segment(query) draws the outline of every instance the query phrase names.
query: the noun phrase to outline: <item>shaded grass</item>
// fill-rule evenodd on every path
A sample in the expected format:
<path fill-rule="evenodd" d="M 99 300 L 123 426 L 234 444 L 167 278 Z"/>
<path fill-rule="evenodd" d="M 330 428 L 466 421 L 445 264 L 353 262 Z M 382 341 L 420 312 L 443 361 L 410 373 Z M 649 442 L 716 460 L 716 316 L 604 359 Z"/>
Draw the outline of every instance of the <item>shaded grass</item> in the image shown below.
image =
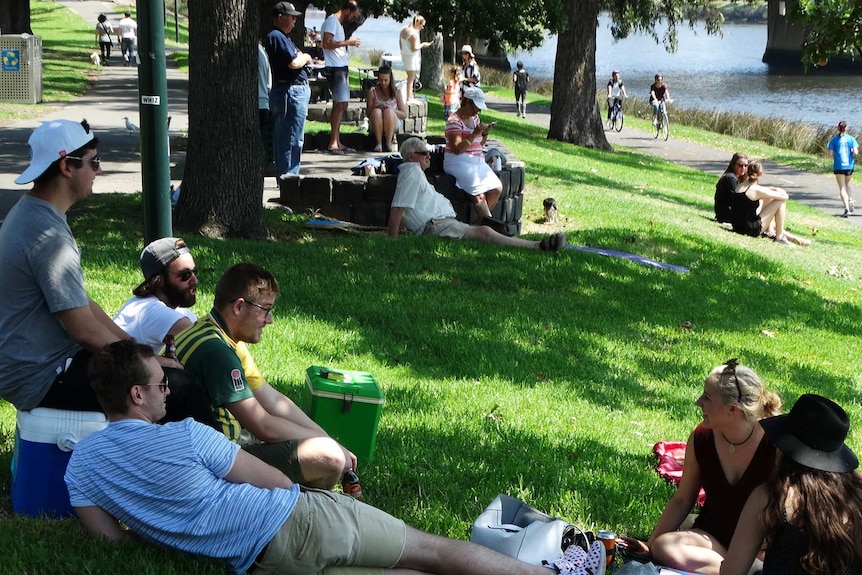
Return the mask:
<path fill-rule="evenodd" d="M 669 273 L 610 258 L 567 251 L 556 257 L 541 253 L 423 237 L 387 238 L 381 234 L 346 234 L 305 230 L 300 217 L 272 208 L 265 215 L 274 240 L 262 242 L 191 239 L 200 277 L 198 314 L 206 313 L 218 274 L 231 263 L 251 260 L 272 270 L 283 286 L 274 321 L 253 351 L 268 380 L 296 399 L 302 394 L 305 367 L 315 364 L 371 371 L 381 383 L 387 399 L 380 425 L 375 462 L 359 469 L 367 501 L 435 533 L 467 539 L 471 521 L 497 493 L 507 493 L 589 528 L 611 527 L 619 533 L 647 536 L 672 490 L 654 473 L 650 446 L 658 440 L 683 439 L 700 418 L 692 404 L 709 369 L 734 355 L 753 367 L 789 403 L 806 390 L 824 393 L 845 406 L 854 420 L 862 417 L 856 361 L 862 317 L 858 298 L 862 240 L 854 226 L 791 202 L 793 230 L 807 236 L 812 226 L 821 229 L 810 249 L 790 249 L 725 231 L 710 220 L 714 177 L 641 154 L 580 149 L 544 138 L 542 129 L 489 110 L 486 117 L 497 122 L 496 135 L 529 166 L 524 217 L 527 237 L 535 238 L 554 229 L 542 222 L 540 199 L 553 194 L 561 208 L 560 224 L 573 243 L 633 252 L 691 268 L 690 274 Z M 69 219 L 82 250 L 88 290 L 110 313 L 117 309 L 139 277 L 141 198 L 107 195 L 74 207 Z M 69 541 L 60 572 L 84 572 L 96 555 L 101 573 L 146 572 L 156 550 L 135 546 L 121 549 L 114 565 L 108 548 L 95 548 L 66 523 L 47 525 L 14 517 L 0 522 L 0 533 L 30 540 Z M 158 561 L 166 573 L 217 572 L 210 564 L 168 554 Z M 13 570 L 27 570 L 28 561 L 43 561 L 29 556 L 10 563 Z M 851 430 L 850 446 L 862 448 L 858 434 Z M 439 104 L 432 102 L 431 123 L 439 116 Z M 11 429 L 8 405 L 0 419 Z M 0 543 L 0 552 L 7 558 L 9 541 Z"/>

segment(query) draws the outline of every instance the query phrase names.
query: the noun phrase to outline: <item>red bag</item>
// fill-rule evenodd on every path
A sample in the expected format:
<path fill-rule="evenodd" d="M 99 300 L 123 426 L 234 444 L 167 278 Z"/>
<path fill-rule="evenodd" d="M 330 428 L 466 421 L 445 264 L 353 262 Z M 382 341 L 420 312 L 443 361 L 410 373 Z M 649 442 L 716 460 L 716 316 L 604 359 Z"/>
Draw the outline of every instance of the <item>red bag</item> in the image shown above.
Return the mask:
<path fill-rule="evenodd" d="M 663 441 L 655 444 L 653 450 L 658 459 L 657 472 L 661 477 L 677 486 L 679 485 L 683 472 L 686 447 L 686 443 L 677 441 Z M 707 496 L 701 487 L 697 500 L 698 505 L 703 506 Z"/>

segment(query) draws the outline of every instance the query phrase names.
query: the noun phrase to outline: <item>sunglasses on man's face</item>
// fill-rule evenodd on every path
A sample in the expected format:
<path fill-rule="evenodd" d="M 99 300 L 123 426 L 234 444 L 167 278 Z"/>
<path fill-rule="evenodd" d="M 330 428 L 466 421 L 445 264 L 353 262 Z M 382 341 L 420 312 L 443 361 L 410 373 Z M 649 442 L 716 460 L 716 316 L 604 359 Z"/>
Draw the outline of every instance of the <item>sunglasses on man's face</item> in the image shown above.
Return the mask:
<path fill-rule="evenodd" d="M 192 269 L 186 269 L 179 272 L 175 274 L 181 282 L 186 282 L 190 279 L 192 275 L 197 275 L 197 268 Z"/>

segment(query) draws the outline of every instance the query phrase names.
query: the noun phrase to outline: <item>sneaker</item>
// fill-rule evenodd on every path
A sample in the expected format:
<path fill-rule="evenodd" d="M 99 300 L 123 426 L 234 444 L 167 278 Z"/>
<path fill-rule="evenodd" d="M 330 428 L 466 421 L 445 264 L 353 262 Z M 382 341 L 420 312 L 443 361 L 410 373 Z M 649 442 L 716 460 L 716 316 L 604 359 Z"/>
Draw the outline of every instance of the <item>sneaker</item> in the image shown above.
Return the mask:
<path fill-rule="evenodd" d="M 846 208 L 840 217 L 845 218 L 850 217 L 848 216 L 852 213 L 851 210 L 847 209 Z"/>
<path fill-rule="evenodd" d="M 783 236 L 777 237 L 772 241 L 775 243 L 781 244 L 787 246 L 793 247 L 793 244 L 787 239 L 786 235 L 781 235 Z"/>
<path fill-rule="evenodd" d="M 849 213 L 852 214 L 855 212 L 855 201 L 853 198 L 849 198 L 848 204 L 849 206 Z"/>
<path fill-rule="evenodd" d="M 591 573 L 593 575 L 604 575 L 606 568 L 606 564 L 607 552 L 602 541 L 595 540 L 590 546 L 585 565 L 584 566 L 587 573 Z"/>

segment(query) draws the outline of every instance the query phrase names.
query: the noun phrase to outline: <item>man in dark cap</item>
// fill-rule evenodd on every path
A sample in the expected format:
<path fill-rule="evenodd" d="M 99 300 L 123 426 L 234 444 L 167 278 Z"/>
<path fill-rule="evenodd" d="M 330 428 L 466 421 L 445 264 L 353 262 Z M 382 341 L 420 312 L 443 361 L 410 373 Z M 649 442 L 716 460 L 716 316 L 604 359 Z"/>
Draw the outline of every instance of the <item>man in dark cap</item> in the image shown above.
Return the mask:
<path fill-rule="evenodd" d="M 312 56 L 299 50 L 289 36 L 300 14 L 291 3 L 282 1 L 276 4 L 272 9 L 273 29 L 266 37 L 264 47 L 270 62 L 272 77 L 272 87 L 270 93 L 270 108 L 274 122 L 273 149 L 277 178 L 287 174 L 299 174 L 302 148 L 304 141 L 304 129 L 310 96 L 310 88 L 305 67 L 312 63 Z"/>
<path fill-rule="evenodd" d="M 114 322 L 137 341 L 149 345 L 158 353 L 168 335 L 175 336 L 198 320 L 190 309 L 195 303 L 198 282 L 195 263 L 188 247 L 181 238 L 168 237 L 153 241 L 145 247 L 140 256 L 140 266 L 145 280 L 133 290 L 134 296 L 126 301 L 114 317 Z"/>

